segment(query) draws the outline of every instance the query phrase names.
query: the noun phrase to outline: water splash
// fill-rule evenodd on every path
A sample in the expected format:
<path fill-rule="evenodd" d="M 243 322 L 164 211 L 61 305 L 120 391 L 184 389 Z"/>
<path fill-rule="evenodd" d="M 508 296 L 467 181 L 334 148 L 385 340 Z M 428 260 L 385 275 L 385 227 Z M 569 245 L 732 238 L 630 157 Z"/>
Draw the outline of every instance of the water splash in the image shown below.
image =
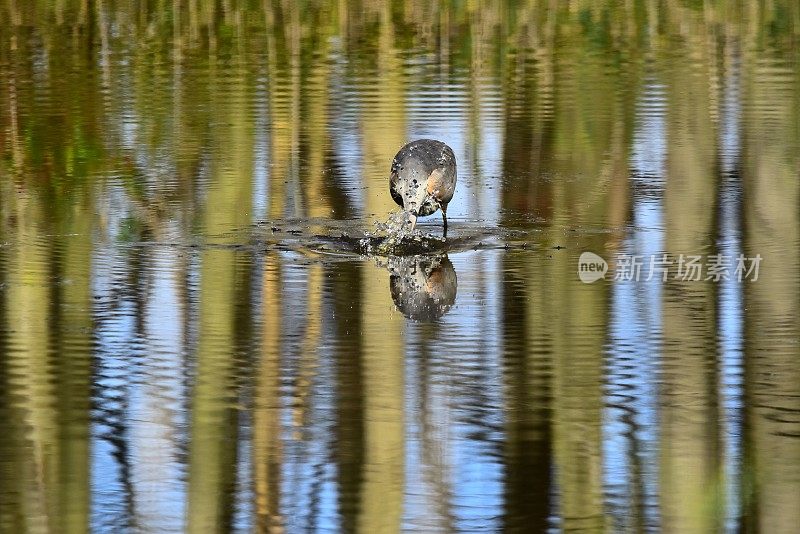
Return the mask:
<path fill-rule="evenodd" d="M 374 223 L 376 235 L 401 236 L 410 236 L 414 234 L 410 229 L 410 217 L 408 212 L 402 210 L 391 212 L 385 222 L 377 221 Z"/>
<path fill-rule="evenodd" d="M 366 233 L 365 237 L 359 240 L 359 249 L 362 254 L 383 256 L 417 254 L 430 252 L 440 249 L 445 242 L 443 238 L 422 235 L 420 229 L 411 230 L 409 213 L 403 211 L 398 211 L 390 213 L 385 222 L 375 221 L 375 231 Z"/>

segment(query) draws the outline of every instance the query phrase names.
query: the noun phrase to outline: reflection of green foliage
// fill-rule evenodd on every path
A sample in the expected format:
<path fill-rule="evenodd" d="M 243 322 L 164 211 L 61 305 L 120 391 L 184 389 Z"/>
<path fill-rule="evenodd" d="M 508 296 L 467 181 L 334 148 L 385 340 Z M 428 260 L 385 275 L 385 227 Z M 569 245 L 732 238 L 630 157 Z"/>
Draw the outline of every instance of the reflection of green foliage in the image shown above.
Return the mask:
<path fill-rule="evenodd" d="M 259 70 L 269 65 L 269 86 L 287 88 L 295 66 L 303 85 L 321 69 L 331 68 L 326 56 L 335 38 L 346 51 L 345 77 L 369 78 L 392 53 L 404 58 L 436 54 L 447 43 L 449 72 L 469 73 L 479 68 L 482 76 L 509 77 L 521 65 L 530 70 L 519 79 L 526 84 L 506 89 L 531 112 L 544 89 L 554 96 L 557 115 L 553 123 L 558 153 L 591 153 L 597 162 L 607 151 L 608 117 L 622 117 L 627 132 L 631 130 L 631 106 L 638 95 L 642 69 L 639 60 L 670 37 L 738 36 L 745 50 L 771 41 L 775 54 L 791 57 L 800 9 L 796 0 L 761 2 L 747 11 L 729 1 L 665 0 L 656 3 L 579 0 L 568 4 L 539 0 L 469 2 L 448 0 L 435 3 L 418 0 L 363 0 L 355 3 L 320 0 L 297 3 L 277 0 L 170 2 L 121 4 L 66 0 L 62 2 L 36 2 L 18 10 L 23 25 L 16 27 L 8 5 L 0 6 L 0 25 L 16 38 L 17 50 L 11 50 L 10 39 L 0 39 L 0 64 L 4 64 L 3 79 L 15 80 L 21 152 L 27 169 L 20 176 L 37 188 L 53 188 L 58 181 L 62 195 L 77 191 L 87 175 L 113 171 L 141 201 L 149 194 L 128 154 L 121 153 L 114 126 L 119 124 L 122 111 L 135 113 L 139 129 L 137 150 L 151 155 L 173 144 L 187 154 L 176 167 L 190 174 L 206 147 L 220 145 L 214 126 L 221 92 L 229 87 L 212 73 L 242 64 L 249 73 L 240 83 L 255 85 Z M 99 62 L 99 46 L 108 46 L 111 58 L 127 57 L 128 67 L 114 62 L 105 73 Z M 0 90 L 0 127 L 8 132 L 9 89 Z M 181 47 L 182 86 L 173 86 L 175 47 Z M 0 158 L 13 168 L 10 138 L 0 136 Z M 47 79 L 52 93 L 42 101 L 37 79 Z M 572 76 L 575 94 L 566 94 L 557 83 Z M 422 68 L 421 78 L 410 82 L 429 83 L 436 72 Z M 610 102 L 608 95 L 615 91 L 627 98 L 623 104 Z M 175 115 L 176 93 L 181 93 L 182 116 Z M 335 97 L 339 88 L 330 86 L 322 99 Z M 544 87 L 548 67 L 555 87 Z M 112 33 L 103 21 L 128 30 Z M 310 119 L 307 106 L 299 106 L 303 120 Z M 104 74 L 112 87 L 103 88 Z M 182 139 L 173 138 L 176 130 L 182 131 Z M 183 139 L 196 143 L 182 148 Z"/>
<path fill-rule="evenodd" d="M 48 234 L 73 232 L 86 244 L 74 249 L 66 271 L 90 279 L 87 260 L 96 207 L 107 208 L 103 176 L 113 176 L 114 196 L 121 191 L 135 215 L 120 220 L 116 237 L 122 243 L 141 242 L 166 219 L 182 223 L 187 233 L 249 224 L 255 150 L 267 152 L 271 184 L 290 184 L 297 198 L 308 198 L 309 167 L 327 171 L 343 92 L 357 100 L 350 112 L 366 132 L 389 128 L 381 122 L 389 115 L 408 113 L 401 100 L 424 85 L 435 92 L 453 78 L 479 73 L 465 84 L 468 102 L 458 102 L 473 119 L 469 150 L 481 154 L 483 110 L 479 101 L 485 83 L 494 99 L 492 113 L 502 113 L 502 212 L 531 213 L 542 221 L 624 223 L 627 213 L 613 218 L 611 205 L 624 212 L 630 204 L 625 197 L 614 203 L 612 182 L 626 195 L 631 186 L 627 165 L 645 77 L 666 88 L 668 136 L 679 137 L 669 148 L 672 168 L 685 169 L 691 189 L 669 220 L 693 219 L 707 208 L 694 210 L 687 197 L 711 198 L 717 191 L 716 160 L 721 87 L 729 58 L 742 61 L 742 100 L 770 104 L 749 107 L 741 121 L 781 132 L 770 144 L 793 154 L 798 139 L 798 101 L 795 92 L 751 94 L 771 88 L 752 68 L 768 42 L 771 53 L 796 68 L 797 0 L 756 1 L 745 11 L 738 0 L 218 0 L 101 2 L 89 0 L 0 3 L 0 236 L 10 232 L 12 217 L 49 218 Z M 571 358 L 553 362 L 552 373 L 560 387 L 551 416 L 549 404 L 532 399 L 519 408 L 548 404 L 541 428 L 554 429 L 557 456 L 568 469 L 556 469 L 565 502 L 588 501 L 577 479 L 598 471 L 604 328 L 608 298 L 601 284 L 574 292 L 574 263 L 567 266 L 565 253 L 532 264 L 504 298 L 534 288 L 510 308 L 509 326 L 524 312 L 531 330 L 519 328 L 520 348 L 543 331 L 559 354 L 582 353 L 589 364 L 577 383 L 569 373 Z M 250 336 L 230 326 L 250 308 L 241 262 L 230 261 L 229 250 L 203 252 L 201 277 L 198 375 L 210 379 L 195 391 L 193 437 L 195 508 L 213 515 L 234 471 L 233 447 L 220 452 L 219 436 L 231 433 L 236 414 L 222 401 L 235 394 L 232 359 L 217 366 L 209 339 L 233 344 Z M 347 193 L 326 176 L 315 198 L 333 199 L 337 213 L 350 214 Z M 349 313 L 372 320 L 351 292 L 362 285 L 360 271 L 344 277 L 348 299 L 333 298 L 335 306 L 355 304 Z M 17 214 L 5 208 L 14 203 L 11 174 L 38 210 Z M 760 129 L 749 134 L 755 140 L 748 148 L 775 168 L 797 168 L 759 146 Z M 770 213 L 796 213 L 796 194 L 759 206 Z M 591 337 L 576 338 L 553 324 L 591 325 Z M 561 227 L 540 236 L 542 248 L 566 243 Z M 263 316 L 277 326 L 275 359 L 281 365 L 280 312 Z M 696 500 L 697 513 L 714 507 L 717 489 Z M 574 517 L 602 516 L 602 508 L 573 507 Z M 688 81 L 684 61 L 697 61 L 702 73 Z M 357 391 L 359 399 L 348 409 L 359 410 L 376 400 Z M 382 91 L 389 95 L 379 106 L 358 106 Z M 690 340 L 690 329 L 678 327 L 668 340 Z M 578 423 L 579 433 L 557 426 L 567 419 Z M 744 466 L 744 488 L 750 488 L 753 469 Z M 18 5 L 21 22 L 13 21 L 8 6 Z M 253 134 L 256 127 L 269 129 L 267 141 Z M 571 405 L 563 401 L 586 395 L 588 402 Z M 305 156 L 314 152 L 321 162 L 314 168 Z M 759 289 L 763 300 L 783 294 Z M 780 175 L 773 184 L 788 183 L 794 176 Z M 714 294 L 706 295 L 707 309 L 714 310 Z M 601 250 L 604 237 L 584 249 Z M 281 171 L 280 151 L 290 160 Z M 442 113 L 414 119 L 436 121 Z M 331 50 L 342 50 L 343 58 L 331 58 Z M 100 64 L 104 46 L 109 64 Z M 551 303 L 538 296 L 555 294 Z"/>
<path fill-rule="evenodd" d="M 71 138 L 71 144 L 65 146 L 65 167 L 66 175 L 78 179 L 86 177 L 90 170 L 92 163 L 98 161 L 103 153 L 96 137 L 91 136 L 82 128 L 80 124 L 76 124 L 73 130 L 73 134 Z"/>
<path fill-rule="evenodd" d="M 147 196 L 146 183 L 143 177 L 137 173 L 127 173 L 122 178 L 122 182 L 126 190 L 131 197 L 132 198 L 138 201 L 142 201 L 146 200 Z"/>
<path fill-rule="evenodd" d="M 681 4 L 686 7 L 695 11 L 700 12 L 702 11 L 706 0 L 682 0 Z"/>
<path fill-rule="evenodd" d="M 216 36 L 218 40 L 218 44 L 222 49 L 227 51 L 233 46 L 236 35 L 237 28 L 231 25 L 224 24 L 219 26 Z"/>
<path fill-rule="evenodd" d="M 776 39 L 783 35 L 787 35 L 791 33 L 792 28 L 791 19 L 791 14 L 784 5 L 779 4 L 775 6 L 774 15 L 768 23 L 769 35 L 771 38 Z"/>
<path fill-rule="evenodd" d="M 141 241 L 146 228 L 145 223 L 140 219 L 133 217 L 129 217 L 121 220 L 119 226 L 117 237 L 117 241 L 124 243 L 129 243 Z"/>
<path fill-rule="evenodd" d="M 610 26 L 609 13 L 606 9 L 602 11 L 602 16 L 596 21 L 589 9 L 584 9 L 579 14 L 578 19 L 589 41 L 596 49 L 604 49 L 609 47 L 611 40 L 609 35 L 610 31 Z"/>

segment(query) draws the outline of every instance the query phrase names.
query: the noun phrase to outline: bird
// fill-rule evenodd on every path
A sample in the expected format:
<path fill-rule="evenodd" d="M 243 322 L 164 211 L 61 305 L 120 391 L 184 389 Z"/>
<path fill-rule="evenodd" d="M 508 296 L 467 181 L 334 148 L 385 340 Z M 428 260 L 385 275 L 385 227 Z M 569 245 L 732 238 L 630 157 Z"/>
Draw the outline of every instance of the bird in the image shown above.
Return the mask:
<path fill-rule="evenodd" d="M 431 139 L 420 139 L 411 142 L 402 147 L 395 156 L 392 162 L 389 184 L 391 196 L 410 216 L 412 232 L 415 228 L 417 217 L 429 216 L 441 208 L 443 219 L 443 237 L 447 237 L 447 207 L 454 194 L 457 178 L 456 158 L 452 149 L 446 144 L 440 141 Z"/>
<path fill-rule="evenodd" d="M 455 269 L 446 254 L 434 256 L 427 255 L 409 256 L 395 256 L 389 258 L 387 267 L 390 273 L 390 294 L 398 309 L 408 318 L 420 322 L 434 322 L 450 310 L 456 301 L 458 281 Z"/>

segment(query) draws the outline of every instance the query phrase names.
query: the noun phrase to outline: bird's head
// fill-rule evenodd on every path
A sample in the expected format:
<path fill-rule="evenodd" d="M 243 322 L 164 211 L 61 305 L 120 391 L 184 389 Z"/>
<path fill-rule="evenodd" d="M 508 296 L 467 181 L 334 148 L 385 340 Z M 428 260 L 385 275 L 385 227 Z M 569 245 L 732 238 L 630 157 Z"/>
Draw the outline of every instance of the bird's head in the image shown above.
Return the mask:
<path fill-rule="evenodd" d="M 419 215 L 424 214 L 424 209 L 431 200 L 430 194 L 428 190 L 428 181 L 429 175 L 422 166 L 411 164 L 398 167 L 395 172 L 397 173 L 396 190 L 397 194 L 402 198 L 403 209 L 408 213 L 412 224 L 412 232 L 416 224 L 416 220 Z"/>

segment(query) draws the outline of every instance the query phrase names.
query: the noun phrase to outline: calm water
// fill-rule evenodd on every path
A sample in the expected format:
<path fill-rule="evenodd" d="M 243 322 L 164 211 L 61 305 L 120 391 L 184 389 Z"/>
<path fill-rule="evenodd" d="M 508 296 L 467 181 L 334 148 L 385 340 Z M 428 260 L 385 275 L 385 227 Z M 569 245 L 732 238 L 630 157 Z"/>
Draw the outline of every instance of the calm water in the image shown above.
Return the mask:
<path fill-rule="evenodd" d="M 526 532 L 576 530 L 592 532 L 798 532 L 800 522 L 800 8 L 795 0 L 753 1 L 508 2 L 290 1 L 4 0 L 0 5 L 0 532 Z M 386 257 L 364 254 L 359 240 L 396 209 L 387 189 L 390 161 L 402 143 L 430 136 L 450 143 L 459 158 L 459 185 L 450 207 L 450 240 L 442 244 L 439 214 L 423 221 L 425 254 Z M 588 284 L 579 277 L 579 256 L 588 250 L 609 263 L 604 278 Z M 685 276 L 692 256 L 700 256 L 700 276 Z"/>

